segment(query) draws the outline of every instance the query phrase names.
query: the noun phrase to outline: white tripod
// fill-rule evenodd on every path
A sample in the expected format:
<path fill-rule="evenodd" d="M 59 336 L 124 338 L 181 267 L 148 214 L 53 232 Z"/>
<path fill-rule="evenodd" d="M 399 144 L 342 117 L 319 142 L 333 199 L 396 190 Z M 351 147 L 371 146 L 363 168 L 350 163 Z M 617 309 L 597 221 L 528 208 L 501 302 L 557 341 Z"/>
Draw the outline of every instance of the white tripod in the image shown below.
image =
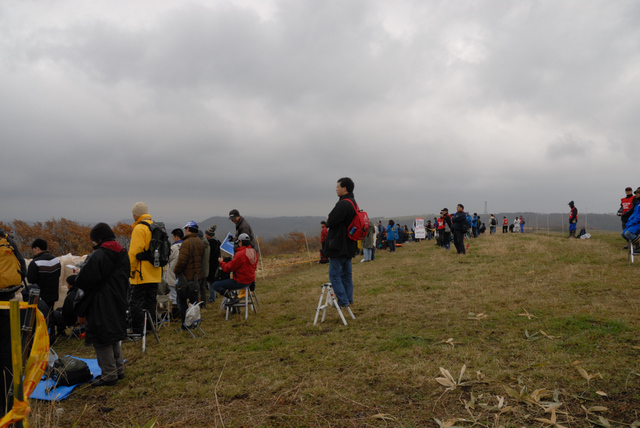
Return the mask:
<path fill-rule="evenodd" d="M 314 321 L 314 325 L 316 325 L 320 311 L 322 310 L 322 315 L 321 322 L 324 322 L 326 314 L 327 307 L 333 307 L 337 310 L 340 317 L 345 326 L 347 325 L 346 320 L 335 296 L 331 283 L 322 284 L 322 290 L 317 308 L 315 317 Z M 346 306 L 346 309 L 350 315 L 353 320 L 355 317 L 351 310 L 350 306 Z M 325 304 L 323 304 L 323 297 L 324 299 L 326 294 Z"/>

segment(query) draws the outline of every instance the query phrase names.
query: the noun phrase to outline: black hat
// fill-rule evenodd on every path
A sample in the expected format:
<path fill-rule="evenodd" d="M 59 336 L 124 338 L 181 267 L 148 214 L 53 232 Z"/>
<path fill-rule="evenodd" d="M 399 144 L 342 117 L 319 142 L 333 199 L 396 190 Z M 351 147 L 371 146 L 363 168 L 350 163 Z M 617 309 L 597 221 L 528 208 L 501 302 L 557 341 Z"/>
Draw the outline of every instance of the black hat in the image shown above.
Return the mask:
<path fill-rule="evenodd" d="M 630 187 L 626 187 L 625 191 L 632 191 L 632 188 Z"/>
<path fill-rule="evenodd" d="M 239 211 L 236 209 L 232 209 L 229 213 L 229 219 L 234 219 L 232 218 L 240 217 Z"/>
<path fill-rule="evenodd" d="M 640 193 L 640 187 L 639 187 L 633 192 L 636 193 Z"/>

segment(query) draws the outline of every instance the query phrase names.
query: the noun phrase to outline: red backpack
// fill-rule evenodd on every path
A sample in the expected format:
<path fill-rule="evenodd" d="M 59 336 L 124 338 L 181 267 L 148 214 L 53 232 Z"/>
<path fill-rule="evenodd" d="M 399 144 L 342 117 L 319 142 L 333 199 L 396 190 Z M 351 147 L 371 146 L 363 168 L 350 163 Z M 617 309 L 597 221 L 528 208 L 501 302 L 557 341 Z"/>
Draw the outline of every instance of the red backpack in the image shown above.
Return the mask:
<path fill-rule="evenodd" d="M 359 209 L 358 205 L 353 203 L 350 199 L 345 199 L 350 202 L 356 212 L 355 216 L 351 222 L 348 227 L 348 235 L 351 240 L 357 241 L 362 239 L 368 234 L 369 228 L 369 218 L 367 213 Z"/>

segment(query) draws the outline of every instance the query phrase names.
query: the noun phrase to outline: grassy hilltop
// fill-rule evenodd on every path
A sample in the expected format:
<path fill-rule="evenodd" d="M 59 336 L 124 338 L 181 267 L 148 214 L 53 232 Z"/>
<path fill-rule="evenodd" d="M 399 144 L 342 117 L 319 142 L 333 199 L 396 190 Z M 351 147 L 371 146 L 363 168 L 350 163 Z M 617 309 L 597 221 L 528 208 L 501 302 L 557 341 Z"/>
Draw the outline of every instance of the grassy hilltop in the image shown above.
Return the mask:
<path fill-rule="evenodd" d="M 343 327 L 335 310 L 329 310 L 324 324 L 312 325 L 322 283 L 327 281 L 327 266 L 305 263 L 266 269 L 266 278 L 258 281 L 257 293 L 262 305 L 247 321 L 235 314 L 227 323 L 217 305 L 203 311 L 205 338 L 194 339 L 171 328 L 160 330 L 161 344 L 149 339 L 144 355 L 138 342 L 122 345 L 127 363 L 126 378 L 113 388 L 78 387 L 68 400 L 53 404 L 35 401 L 30 426 L 141 426 L 154 419 L 160 427 L 223 426 L 307 426 L 436 427 L 440 426 L 531 427 L 638 426 L 640 418 L 640 351 L 638 302 L 640 298 L 637 267 L 629 265 L 618 234 L 594 234 L 590 240 L 567 239 L 557 234 L 500 234 L 473 239 L 466 257 L 434 246 L 433 242 L 409 243 L 394 254 L 377 251 L 374 263 L 360 263 L 361 256 L 354 259 L 355 302 L 353 309 L 357 319 Z M 93 350 L 75 340 L 54 347 L 60 355 L 69 354 L 94 358 Z M 266 260 L 269 265 L 288 263 L 286 258 Z"/>

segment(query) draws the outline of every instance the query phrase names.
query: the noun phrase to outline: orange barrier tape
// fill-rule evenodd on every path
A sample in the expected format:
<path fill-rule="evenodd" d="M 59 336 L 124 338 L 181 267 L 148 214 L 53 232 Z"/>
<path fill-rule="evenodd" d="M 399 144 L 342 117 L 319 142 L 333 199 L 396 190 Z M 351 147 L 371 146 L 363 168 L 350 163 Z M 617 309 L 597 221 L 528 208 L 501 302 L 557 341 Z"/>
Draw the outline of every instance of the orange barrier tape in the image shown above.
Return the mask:
<path fill-rule="evenodd" d="M 26 399 L 32 394 L 37 385 L 40 381 L 48 363 L 49 351 L 49 337 L 45 319 L 42 313 L 37 309 L 36 305 L 29 306 L 27 302 L 20 302 L 20 309 L 26 309 L 29 307 L 36 309 L 36 322 L 33 343 L 26 367 L 26 373 L 23 381 L 24 401 L 18 399 L 22 397 L 15 397 L 12 409 L 0 420 L 0 428 L 4 428 L 14 423 L 25 419 L 30 412 L 30 408 Z M 9 310 L 9 302 L 4 301 L 0 303 L 0 310 Z M 21 340 L 20 335 L 16 338 L 12 337 L 12 340 Z M 17 358 L 23 358 L 20 354 Z"/>

